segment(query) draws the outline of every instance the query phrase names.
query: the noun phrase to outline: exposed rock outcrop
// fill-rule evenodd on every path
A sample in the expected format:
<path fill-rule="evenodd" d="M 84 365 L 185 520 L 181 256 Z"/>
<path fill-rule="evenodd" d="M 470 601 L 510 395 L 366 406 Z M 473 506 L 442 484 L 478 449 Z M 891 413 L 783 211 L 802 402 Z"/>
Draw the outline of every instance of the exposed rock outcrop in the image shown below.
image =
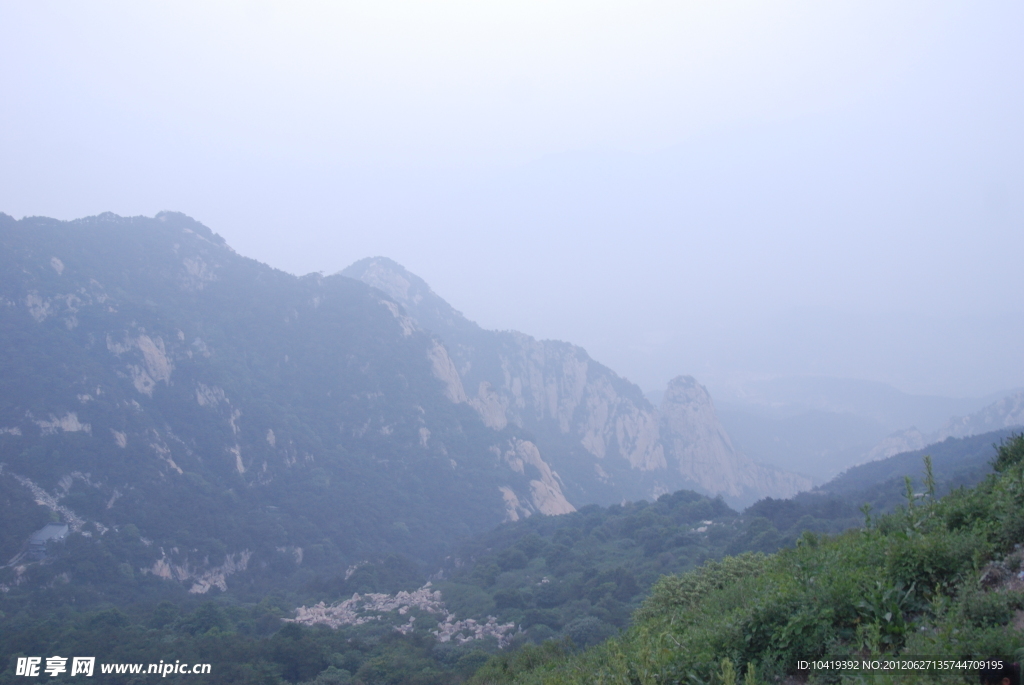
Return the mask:
<path fill-rule="evenodd" d="M 788 497 L 812 487 L 811 479 L 758 464 L 737 453 L 716 415 L 713 402 L 707 389 L 690 376 L 680 376 L 670 382 L 661 405 L 662 431 L 668 452 L 673 460 L 671 466 L 686 478 L 698 484 L 704 490 L 737 498 L 745 498 L 753 495 L 770 494 L 775 497 Z"/>
<path fill-rule="evenodd" d="M 489 637 L 495 638 L 500 648 L 507 646 L 518 628 L 514 622 L 500 624 L 494 616 L 488 616 L 484 623 L 471 619 L 456 620 L 455 614 L 447 610 L 440 591 L 432 590 L 430 582 L 413 592 L 400 591 L 394 595 L 380 593 L 354 594 L 351 598 L 328 606 L 323 601 L 310 607 L 302 606 L 297 609 L 295 618 L 282 620 L 307 625 L 323 624 L 335 629 L 348 625 L 360 625 L 371 622 L 390 620 L 395 631 L 407 634 L 415 629 L 416 616 L 409 616 L 407 622 L 395 624 L 395 618 L 406 616 L 413 609 L 426 614 L 441 614 L 445 620 L 437 622 L 437 628 L 429 631 L 439 643 L 453 641 L 459 644 Z"/>
<path fill-rule="evenodd" d="M 467 398 L 460 378 L 456 369 L 443 345 L 435 341 L 428 351 L 428 357 L 431 362 L 433 372 L 436 378 L 443 382 L 445 387 L 445 395 L 453 402 L 458 403 L 465 402 Z"/>
<path fill-rule="evenodd" d="M 609 503 L 655 496 L 682 484 L 680 478 L 665 478 L 667 463 L 660 438 L 658 413 L 637 387 L 590 358 L 583 348 L 560 341 L 541 341 L 516 331 L 487 331 L 474 324 L 434 293 L 424 281 L 389 259 L 376 257 L 359 261 L 341 273 L 378 288 L 401 305 L 418 326 L 440 337 L 467 393 L 466 400 L 489 428 L 501 430 L 511 426 L 529 431 L 537 448 L 552 468 L 563 475 L 563 495 L 578 503 Z M 520 492 L 506 492 L 505 501 L 509 511 L 518 511 L 533 499 Z M 439 354 L 434 362 L 435 374 L 453 389 L 455 385 Z"/>
<path fill-rule="evenodd" d="M 547 515 L 555 515 L 573 512 L 577 510 L 566 499 L 562 491 L 562 481 L 558 474 L 543 460 L 537 447 L 530 441 L 513 439 L 507 450 L 501 453 L 503 459 L 513 472 L 528 477 L 528 492 L 516 492 L 511 486 L 500 486 L 500 490 L 506 505 L 507 520 L 515 521 L 537 512 Z"/>
<path fill-rule="evenodd" d="M 686 486 L 726 496 L 735 504 L 745 504 L 764 496 L 784 497 L 811 486 L 809 479 L 755 464 L 736 453 L 718 420 L 705 390 L 684 400 L 684 385 L 674 385 L 675 398 L 659 413 L 638 387 L 589 357 L 584 349 L 565 342 L 536 339 L 516 331 L 487 331 L 470 321 L 432 291 L 424 281 L 389 259 L 379 257 L 361 260 L 340 273 L 380 289 L 396 301 L 419 326 L 442 339 L 471 405 L 487 426 L 498 431 L 512 425 L 531 432 L 544 459 L 566 478 L 562 484 L 566 498 L 577 503 L 612 503 L 628 499 L 651 498 Z M 434 373 L 450 387 L 449 398 L 458 395 L 454 378 L 438 352 Z M 509 516 L 523 509 L 524 493 L 503 490 Z M 690 392 L 701 387 L 693 380 Z"/>
<path fill-rule="evenodd" d="M 227 555 L 224 562 L 216 567 L 202 568 L 195 568 L 186 561 L 180 564 L 175 564 L 166 557 L 161 557 L 150 568 L 142 570 L 146 573 L 150 573 L 161 578 L 183 582 L 192 580 L 193 584 L 189 590 L 190 594 L 205 594 L 215 587 L 222 591 L 227 591 L 227 577 L 236 573 L 245 571 L 252 554 L 250 550 L 244 550 L 240 553 Z"/>

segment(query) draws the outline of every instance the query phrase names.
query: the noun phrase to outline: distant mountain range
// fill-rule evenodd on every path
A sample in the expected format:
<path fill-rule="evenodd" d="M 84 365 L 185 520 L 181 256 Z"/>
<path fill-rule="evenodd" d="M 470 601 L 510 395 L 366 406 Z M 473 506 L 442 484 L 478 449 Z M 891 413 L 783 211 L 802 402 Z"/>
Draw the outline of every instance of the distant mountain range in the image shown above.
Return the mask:
<path fill-rule="evenodd" d="M 814 491 L 873 503 L 876 510 L 890 510 L 896 506 L 906 504 L 903 494 L 905 490 L 904 478 L 910 476 L 915 493 L 924 490 L 925 469 L 923 459 L 927 454 L 932 460 L 937 492 L 942 496 L 953 488 L 962 486 L 973 487 L 992 471 L 990 464 L 996 453 L 994 447 L 1021 430 L 1012 428 L 1002 429 L 964 437 L 948 437 L 915 450 L 908 450 L 851 468 Z"/>
<path fill-rule="evenodd" d="M 387 259 L 363 260 L 339 275 L 295 277 L 240 256 L 209 228 L 179 213 L 162 213 L 154 218 L 105 215 L 70 222 L 0 215 L 0 507 L 6 526 L 0 538 L 0 561 L 16 560 L 31 533 L 53 518 L 71 527 L 70 545 L 78 545 L 77 565 L 49 568 L 74 582 L 115 589 L 171 580 L 199 594 L 230 585 L 258 592 L 270 582 L 334 573 L 369 557 L 397 553 L 431 564 L 458 539 L 534 513 L 562 514 L 587 504 L 651 498 L 686 486 L 742 504 L 769 495 L 784 497 L 811 485 L 806 479 L 759 465 L 737 453 L 719 422 L 707 391 L 689 376 L 675 379 L 657 411 L 634 386 L 569 343 L 535 340 L 521 333 L 484 331 L 457 313 L 417 278 Z M 25 566 L 14 563 L 0 577 L 7 588 L 27 580 Z"/>
<path fill-rule="evenodd" d="M 999 395 L 982 398 L 950 398 L 912 395 L 880 382 L 822 377 L 784 377 L 745 383 L 720 389 L 718 400 L 721 419 L 738 449 L 761 461 L 812 476 L 817 483 L 823 483 L 851 466 L 936 442 L 948 436 L 964 436 L 993 430 L 1004 425 L 996 415 L 1013 415 L 1012 400 L 1001 400 L 1011 404 L 999 410 Z M 963 419 L 966 423 L 959 428 L 952 427 L 953 417 L 972 417 L 989 404 L 993 408 L 990 416 Z"/>
<path fill-rule="evenodd" d="M 949 438 L 960 438 L 983 434 L 988 432 L 1024 426 L 1024 392 L 1016 392 L 965 416 L 950 418 L 936 430 L 925 433 L 914 427 L 891 434 L 878 443 L 865 455 L 864 462 L 870 462 L 904 452 L 921 449 L 928 445 L 940 442 Z"/>

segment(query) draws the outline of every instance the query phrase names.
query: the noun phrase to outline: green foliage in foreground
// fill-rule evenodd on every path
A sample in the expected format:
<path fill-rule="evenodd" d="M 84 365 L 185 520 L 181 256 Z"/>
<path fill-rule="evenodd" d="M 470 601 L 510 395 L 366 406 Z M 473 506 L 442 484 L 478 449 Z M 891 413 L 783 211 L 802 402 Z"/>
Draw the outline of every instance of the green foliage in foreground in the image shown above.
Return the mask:
<path fill-rule="evenodd" d="M 1015 627 L 1024 611 L 1024 582 L 1018 577 L 1024 553 L 1024 435 L 1015 435 L 1000 446 L 993 466 L 997 472 L 972 490 L 960 489 L 939 500 L 909 491 L 905 508 L 870 522 L 866 528 L 831 537 L 806 533 L 794 548 L 771 555 L 749 553 L 709 563 L 690 573 L 662 578 L 634 617 L 634 626 L 620 636 L 579 654 L 565 647 L 534 648 L 529 654 L 496 656 L 475 675 L 474 683 L 619 683 L 623 684 L 777 682 L 791 675 L 813 682 L 839 682 L 851 676 L 835 672 L 797 673 L 797 660 L 908 654 L 964 658 L 1011 655 L 1024 644 L 1024 634 Z M 964 682 L 965 673 L 903 674 L 891 680 L 878 676 L 860 676 L 864 682 Z"/>
<path fill-rule="evenodd" d="M 739 515 L 723 502 L 688 490 L 662 496 L 655 502 L 638 502 L 606 507 L 588 506 L 575 513 L 552 517 L 536 516 L 500 527 L 466 541 L 453 560 L 445 581 L 436 583 L 449 607 L 459 616 L 497 616 L 500 622 L 515 622 L 523 632 L 518 639 L 534 642 L 568 639 L 579 648 L 596 645 L 629 625 L 631 616 L 659 577 L 689 570 L 709 560 L 746 551 L 772 552 L 794 544 L 803 531 L 838 532 L 860 524 L 864 517 L 850 501 L 819 495 L 798 500 L 763 500 Z"/>

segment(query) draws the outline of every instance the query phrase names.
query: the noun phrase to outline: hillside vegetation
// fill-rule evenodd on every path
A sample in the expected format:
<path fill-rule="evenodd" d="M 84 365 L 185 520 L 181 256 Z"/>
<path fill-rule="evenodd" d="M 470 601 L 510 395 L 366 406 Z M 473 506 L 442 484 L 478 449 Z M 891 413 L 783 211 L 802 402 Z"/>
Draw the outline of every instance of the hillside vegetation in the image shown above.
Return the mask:
<path fill-rule="evenodd" d="M 218 683 L 461 683 L 500 648 L 495 638 L 440 643 L 432 632 L 445 617 L 413 608 L 405 615 L 383 612 L 365 624 L 332 627 L 281 622 L 294 616 L 295 605 L 352 598 L 352 594 L 414 590 L 428 580 L 411 560 L 394 554 L 356 567 L 343 578 L 325 574 L 301 583 L 262 586 L 265 594 L 258 602 L 232 588 L 208 598 L 184 593 L 150 575 L 131 576 L 119 563 L 132 531 L 90 539 L 75 534 L 51 549 L 47 560 L 27 567 L 33 580 L 15 585 L 0 597 L 0 663 L 12 663 L 16 656 L 92 652 L 102 661 L 148 663 L 169 658 L 215 664 Z M 690 569 L 729 553 L 748 550 L 772 551 L 793 544 L 803 530 L 839 530 L 859 515 L 851 504 L 823 496 L 806 503 L 766 499 L 740 516 L 721 501 L 682 490 L 651 503 L 641 501 L 604 508 L 591 506 L 565 516 L 539 516 L 502 526 L 466 541 L 450 559 L 443 578 L 432 583 L 455 618 L 515 624 L 507 652 L 547 640 L 568 638 L 581 647 L 597 644 L 624 628 L 660 576 Z M 34 579 L 85 573 L 93 580 L 85 592 L 68 583 L 44 583 Z M 19 682 L 10 670 L 0 672 L 0 683 Z M 397 632 L 411 616 L 417 619 L 411 632 Z M 0 578 L 12 582 L 14 569 L 0 569 Z"/>
<path fill-rule="evenodd" d="M 500 622 L 513 622 L 523 631 L 519 641 L 539 642 L 552 638 L 569 638 L 579 647 L 593 646 L 629 625 L 631 616 L 661 576 L 686 571 L 721 556 L 748 551 L 773 552 L 795 543 L 803 531 L 840 532 L 863 519 L 852 504 L 839 498 L 818 496 L 799 501 L 765 499 L 739 515 L 719 499 L 711 499 L 689 490 L 661 496 L 655 503 L 642 501 L 607 507 L 588 506 L 575 513 L 554 517 L 538 517 L 500 526 L 463 544 L 441 582 L 435 582 L 451 608 L 461 615 L 496 615 Z"/>
<path fill-rule="evenodd" d="M 407 614 L 368 612 L 369 623 L 338 627 L 284 623 L 297 605 L 336 601 L 360 594 L 416 589 L 427 581 L 425 570 L 407 558 L 389 554 L 339 575 L 313 575 L 306 582 L 264 584 L 259 599 L 233 588 L 211 595 L 187 595 L 180 587 L 149 575 L 129 574 L 119 560 L 139 543 L 138 534 L 129 527 L 93 539 L 77 534 L 51 549 L 48 559 L 27 566 L 23 581 L 0 595 L 0 664 L 0 683 L 20 681 L 12 672 L 15 656 L 92 652 L 102 661 L 148 663 L 169 658 L 214 664 L 218 683 L 462 683 L 500 649 L 493 636 L 479 640 L 439 642 L 433 633 L 445 617 L 413 607 Z M 594 505 L 564 516 L 538 516 L 501 526 L 461 543 L 433 583 L 456 620 L 496 616 L 500 625 L 515 625 L 503 653 L 480 676 L 508 683 L 531 663 L 561 658 L 566 639 L 577 648 L 593 646 L 626 627 L 659 577 L 703 566 L 697 575 L 674 576 L 705 584 L 758 568 L 772 552 L 798 544 L 805 554 L 810 532 L 821 536 L 864 525 L 856 504 L 869 501 L 882 510 L 900 490 L 889 480 L 862 490 L 845 488 L 842 494 L 807 493 L 790 500 L 763 500 L 739 515 L 720 501 L 687 491 L 662 496 L 656 503 L 638 502 L 602 508 Z M 950 454 L 935 463 L 936 491 L 941 492 L 961 474 L 955 450 L 969 457 L 982 441 L 990 454 L 1000 433 L 936 445 Z M 85 592 L 66 582 L 49 583 L 45 579 L 88 574 Z M 650 600 L 638 615 L 642 622 L 657 601 Z M 671 580 L 656 584 L 655 597 Z M 742 554 L 740 563 L 722 556 Z M 17 487 L 4 496 L 23 496 Z M 929 487 L 918 478 L 918 489 Z M 409 632 L 409 617 L 417 618 Z"/>
<path fill-rule="evenodd" d="M 230 588 L 257 601 L 271 588 L 294 587 L 321 576 L 341 575 L 353 564 L 394 553 L 435 567 L 452 544 L 497 525 L 508 516 L 502 490 L 529 493 L 531 476 L 512 470 L 502 456 L 524 440 L 511 428 L 491 430 L 467 404 L 453 402 L 444 375 L 446 353 L 433 335 L 414 328 L 383 293 L 344 276 L 297 278 L 236 254 L 212 230 L 180 214 L 164 213 L 155 218 L 103 216 L 74 222 L 0 216 L 0 521 L 0 564 L 12 564 L 30 534 L 53 516 L 70 525 L 75 553 L 68 565 L 30 566 L 25 574 L 0 568 L 0 584 L 17 592 L 56 584 L 77 607 L 90 602 L 162 599 L 170 592 L 202 594 Z"/>
<path fill-rule="evenodd" d="M 570 638 L 577 648 L 592 646 L 630 624 L 632 615 L 660 576 L 683 573 L 711 560 L 747 552 L 772 553 L 795 545 L 804 533 L 835 534 L 864 525 L 863 505 L 867 504 L 874 516 L 896 510 L 906 501 L 904 475 L 919 471 L 926 450 L 897 456 L 856 467 L 819 489 L 784 500 L 765 498 L 738 514 L 721 502 L 686 490 L 662 496 L 655 502 L 634 502 L 602 508 L 591 505 L 571 514 L 507 523 L 462 543 L 445 568 L 443 581 L 434 583 L 459 615 L 495 614 L 502 623 L 513 621 L 523 632 L 520 641 Z M 946 495 L 962 486 L 975 486 L 990 473 L 993 445 L 1013 435 L 1009 429 L 969 438 L 951 439 L 931 446 L 934 491 Z M 927 487 L 919 476 L 911 481 L 919 490 Z"/>
<path fill-rule="evenodd" d="M 853 676 L 833 671 L 798 672 L 797 660 L 858 658 L 899 654 L 970 658 L 1010 656 L 1024 644 L 1024 582 L 1021 578 L 1024 534 L 1024 434 L 1003 441 L 992 464 L 996 472 L 973 489 L 959 489 L 938 500 L 934 495 L 934 480 L 926 475 L 924 492 L 914 493 L 908 479 L 906 507 L 873 520 L 868 513 L 865 528 L 830 537 L 806 532 L 795 547 L 771 555 L 748 553 L 708 563 L 694 571 L 661 579 L 635 616 L 634 625 L 620 636 L 582 653 L 552 643 L 493 658 L 474 678 L 475 683 L 689 683 L 776 682 L 792 676 L 816 682 L 836 682 Z M 879 682 L 961 682 L 977 678 L 973 673 L 950 672 L 858 676 Z"/>

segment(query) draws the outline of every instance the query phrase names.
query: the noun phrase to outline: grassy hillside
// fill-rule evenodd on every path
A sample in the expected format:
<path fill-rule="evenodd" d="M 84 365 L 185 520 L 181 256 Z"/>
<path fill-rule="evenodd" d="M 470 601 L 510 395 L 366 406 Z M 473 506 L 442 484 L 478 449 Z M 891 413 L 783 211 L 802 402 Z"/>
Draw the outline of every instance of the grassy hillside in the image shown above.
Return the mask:
<path fill-rule="evenodd" d="M 1024 436 L 1018 434 L 1002 443 L 993 464 L 996 472 L 973 489 L 958 489 L 939 500 L 927 475 L 924 494 L 908 488 L 906 507 L 835 537 L 805 533 L 794 548 L 771 555 L 749 553 L 708 563 L 697 570 L 661 579 L 634 618 L 634 625 L 619 637 L 579 654 L 553 644 L 495 657 L 473 678 L 476 683 L 685 683 L 777 682 L 791 676 L 816 682 L 837 682 L 854 676 L 834 671 L 798 672 L 798 661 L 901 654 L 969 658 L 1012 655 L 1024 645 L 1024 634 L 1019 630 L 1024 616 L 1024 581 L 1019 576 L 1024 556 Z M 910 673 L 860 676 L 878 682 L 976 682 L 976 674 L 954 671 L 941 674 Z"/>

